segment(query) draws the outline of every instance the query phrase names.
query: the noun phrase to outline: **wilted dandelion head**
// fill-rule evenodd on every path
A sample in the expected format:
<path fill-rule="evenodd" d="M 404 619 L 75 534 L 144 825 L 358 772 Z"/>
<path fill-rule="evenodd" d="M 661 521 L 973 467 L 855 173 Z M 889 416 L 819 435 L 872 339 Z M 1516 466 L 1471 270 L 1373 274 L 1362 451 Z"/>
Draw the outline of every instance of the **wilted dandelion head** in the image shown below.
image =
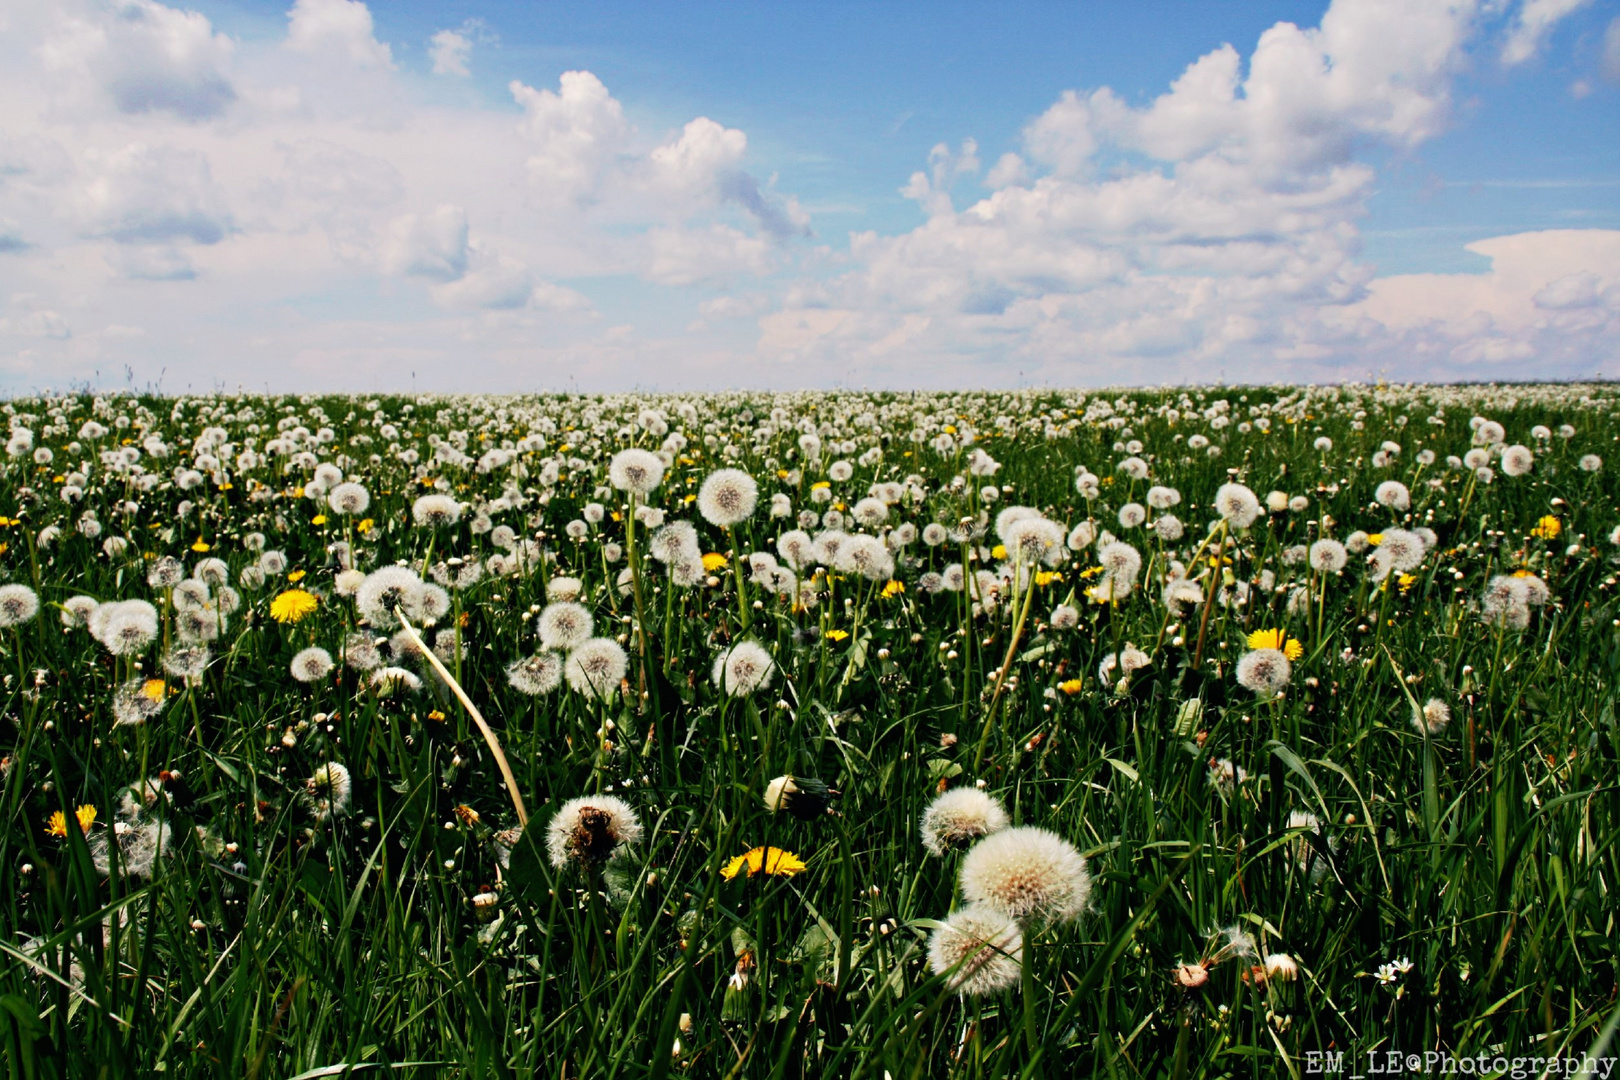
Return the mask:
<path fill-rule="evenodd" d="M 147 679 L 138 677 L 122 683 L 114 692 L 111 704 L 115 722 L 118 726 L 136 726 L 144 723 L 161 712 L 166 702 L 167 689 L 162 679 Z"/>
<path fill-rule="evenodd" d="M 628 659 L 624 650 L 613 640 L 606 638 L 592 638 L 583 642 L 569 654 L 565 667 L 565 675 L 571 688 L 589 698 L 607 700 L 617 693 L 628 668 Z"/>
<path fill-rule="evenodd" d="M 1262 697 L 1273 697 L 1286 687 L 1291 677 L 1291 665 L 1285 654 L 1279 648 L 1254 649 L 1241 657 L 1236 668 L 1236 678 L 1240 685 Z"/>
<path fill-rule="evenodd" d="M 609 469 L 609 480 L 616 489 L 644 497 L 659 486 L 665 471 L 664 461 L 656 454 L 640 448 L 631 448 L 619 452 L 612 458 Z"/>
<path fill-rule="evenodd" d="M 412 508 L 413 519 L 418 526 L 429 528 L 436 528 L 454 525 L 461 517 L 461 504 L 454 499 L 444 494 L 427 494 L 416 499 Z"/>
<path fill-rule="evenodd" d="M 1229 759 L 1211 759 L 1208 768 L 1208 783 L 1224 798 L 1229 798 L 1235 790 L 1236 786 L 1242 783 L 1247 777 L 1246 771 Z"/>
<path fill-rule="evenodd" d="M 635 811 L 623 800 L 611 795 L 593 795 L 568 800 L 555 814 L 547 828 L 546 840 L 549 858 L 555 868 L 562 869 L 571 862 L 587 866 L 601 865 L 622 845 L 635 845 L 642 837 L 642 827 Z"/>
<path fill-rule="evenodd" d="M 313 683 L 324 679 L 333 669 L 334 663 L 330 653 L 323 648 L 313 646 L 296 653 L 291 662 L 290 671 L 293 678 L 302 683 Z"/>
<path fill-rule="evenodd" d="M 165 652 L 161 661 L 164 670 L 172 676 L 189 680 L 194 680 L 200 677 L 206 669 L 210 659 L 210 651 L 206 646 L 192 645 L 175 645 Z"/>
<path fill-rule="evenodd" d="M 1432 737 L 1442 734 L 1450 723 L 1451 711 L 1448 705 L 1440 698 L 1431 698 L 1421 706 L 1414 705 L 1412 709 L 1412 724 L 1419 733 Z"/>
<path fill-rule="evenodd" d="M 1000 992 L 1018 985 L 1021 973 L 1023 938 L 1019 925 L 1004 912 L 988 904 L 977 903 L 953 912 L 931 935 L 928 951 L 929 968 L 936 974 L 946 976 L 949 989 L 967 996 L 978 996 Z"/>
<path fill-rule="evenodd" d="M 369 682 L 373 689 L 383 695 L 391 695 L 401 690 L 413 692 L 421 688 L 422 682 L 416 674 L 407 669 L 396 666 L 377 667 L 371 674 Z"/>
<path fill-rule="evenodd" d="M 971 901 L 987 903 L 1021 922 L 1040 924 L 1072 921 L 1084 911 L 1090 896 L 1092 882 L 1084 858 L 1072 844 L 1048 830 L 1030 825 L 993 832 L 973 847 L 962 862 L 960 881 L 963 896 Z"/>
<path fill-rule="evenodd" d="M 148 584 L 154 588 L 172 588 L 184 579 L 185 573 L 183 564 L 172 556 L 164 556 L 155 561 L 148 569 L 147 578 Z"/>
<path fill-rule="evenodd" d="M 747 696 L 769 686 L 775 667 L 773 659 L 768 651 L 755 640 L 743 640 L 717 656 L 713 666 L 712 677 L 713 683 L 729 696 L 737 697 Z"/>
<path fill-rule="evenodd" d="M 347 767 L 337 762 L 328 762 L 317 767 L 306 782 L 302 797 L 305 805 L 319 822 L 348 812 L 352 794 L 351 776 Z"/>
<path fill-rule="evenodd" d="M 982 838 L 1005 829 L 1009 823 L 1009 818 L 999 801 L 975 787 L 959 787 L 942 792 L 931 801 L 923 813 L 920 822 L 920 835 L 925 849 L 940 857 L 950 850 L 965 847 Z"/>
<path fill-rule="evenodd" d="M 509 684 L 520 693 L 529 696 L 535 696 L 551 692 L 561 684 L 563 669 L 563 660 L 559 655 L 549 652 L 544 652 L 518 660 L 507 667 L 506 674 Z"/>
<path fill-rule="evenodd" d="M 1217 491 L 1214 502 L 1216 512 L 1233 527 L 1241 529 L 1250 527 L 1258 517 L 1261 511 L 1259 500 L 1253 491 L 1244 485 L 1230 482 L 1221 486 Z"/>
<path fill-rule="evenodd" d="M 594 627 L 594 620 L 590 612 L 580 604 L 569 602 L 549 603 L 541 613 L 538 620 L 538 632 L 543 648 L 565 651 L 575 648 L 591 637 Z"/>
<path fill-rule="evenodd" d="M 341 650 L 344 661 L 351 668 L 357 671 L 371 671 L 382 664 L 382 656 L 375 639 L 367 632 L 359 631 L 350 634 L 346 639 Z"/>

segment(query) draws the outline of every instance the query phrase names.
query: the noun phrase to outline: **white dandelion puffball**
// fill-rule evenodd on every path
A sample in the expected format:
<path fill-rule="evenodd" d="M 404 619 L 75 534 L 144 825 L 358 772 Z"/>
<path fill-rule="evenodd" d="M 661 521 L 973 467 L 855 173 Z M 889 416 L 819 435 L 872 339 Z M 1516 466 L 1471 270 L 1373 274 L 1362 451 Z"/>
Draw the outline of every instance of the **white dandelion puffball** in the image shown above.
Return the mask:
<path fill-rule="evenodd" d="M 1235 483 L 1225 483 L 1218 489 L 1214 503 L 1215 509 L 1232 527 L 1242 529 L 1250 527 L 1259 516 L 1261 509 L 1259 500 L 1253 491 L 1244 485 Z"/>
<path fill-rule="evenodd" d="M 1386 480 L 1378 485 L 1375 491 L 1375 500 L 1384 507 L 1398 511 L 1406 511 L 1410 506 L 1410 493 L 1407 487 L 1399 481 L 1393 480 Z"/>
<path fill-rule="evenodd" d="M 347 813 L 352 795 L 352 785 L 350 773 L 347 767 L 337 762 L 330 762 L 317 767 L 306 783 L 303 798 L 305 804 L 319 821 L 336 815 Z"/>
<path fill-rule="evenodd" d="M 418 526 L 435 528 L 453 525 L 458 521 L 461 515 L 461 505 L 453 498 L 440 494 L 430 494 L 419 497 L 414 503 L 412 509 L 413 519 Z"/>
<path fill-rule="evenodd" d="M 962 893 L 967 900 L 987 903 L 1014 919 L 1035 924 L 1067 922 L 1075 919 L 1085 910 L 1093 884 L 1083 856 L 1072 844 L 1049 830 L 1031 825 L 997 831 L 976 844 L 963 860 L 960 877 Z"/>
<path fill-rule="evenodd" d="M 546 839 L 549 858 L 554 868 L 563 869 L 570 861 L 593 866 L 605 862 L 622 845 L 635 845 L 642 837 L 642 827 L 635 811 L 620 798 L 610 795 L 593 795 L 570 799 L 554 815 L 547 829 Z"/>
<path fill-rule="evenodd" d="M 618 452 L 611 460 L 609 471 L 609 480 L 616 489 L 644 497 L 658 487 L 662 480 L 665 470 L 664 462 L 658 455 L 644 449 L 632 448 Z"/>
<path fill-rule="evenodd" d="M 1020 927 L 1003 912 L 992 906 L 980 903 L 955 911 L 933 932 L 928 949 L 929 968 L 936 974 L 946 976 L 949 989 L 967 996 L 981 996 L 1016 987 L 1021 977 L 1023 939 Z"/>
<path fill-rule="evenodd" d="M 1066 556 L 1064 526 L 1038 515 L 1021 518 L 1008 524 L 1001 534 L 1010 557 L 1020 566 L 1032 566 L 1038 563 L 1055 566 L 1062 562 Z"/>
<path fill-rule="evenodd" d="M 1323 539 L 1315 542 L 1309 547 L 1308 560 L 1312 568 L 1319 573 L 1336 573 L 1343 570 L 1348 560 L 1348 555 L 1344 545 L 1332 539 Z"/>
<path fill-rule="evenodd" d="M 1291 664 L 1282 650 L 1268 648 L 1250 651 L 1241 657 L 1236 668 L 1236 678 L 1240 685 L 1263 697 L 1273 697 L 1286 687 L 1291 677 Z"/>
<path fill-rule="evenodd" d="M 543 648 L 566 651 L 576 648 L 590 638 L 594 629 L 594 620 L 590 612 L 580 604 L 567 601 L 548 604 L 538 618 L 538 632 Z"/>
<path fill-rule="evenodd" d="M 1412 709 L 1412 722 L 1414 729 L 1420 733 L 1431 737 L 1440 735 L 1445 731 L 1451 720 L 1451 710 L 1445 702 L 1438 698 L 1430 698 L 1424 705 Z"/>
<path fill-rule="evenodd" d="M 715 659 L 712 674 L 713 682 L 729 696 L 741 697 L 750 695 L 769 686 L 775 667 L 771 654 L 755 640 L 745 640 L 738 643 Z"/>
<path fill-rule="evenodd" d="M 758 500 L 758 485 L 751 475 L 738 469 L 720 469 L 710 474 L 704 481 L 699 491 L 697 503 L 699 511 L 708 522 L 719 527 L 728 528 L 748 519 L 753 515 Z"/>
<path fill-rule="evenodd" d="M 930 803 L 921 816 L 920 833 L 924 848 L 936 856 L 943 856 L 947 850 L 962 848 L 984 837 L 1008 828 L 1009 818 L 999 801 L 975 787 L 958 787 L 939 794 Z"/>
<path fill-rule="evenodd" d="M 355 601 L 358 612 L 371 623 L 379 628 L 390 629 L 398 625 L 395 613 L 396 608 L 402 609 L 407 618 L 416 619 L 425 585 L 415 571 L 403 566 L 385 566 L 368 574 L 355 591 Z"/>
<path fill-rule="evenodd" d="M 592 638 L 582 643 L 570 653 L 565 666 L 565 674 L 571 689 L 590 698 L 607 700 L 617 693 L 628 669 L 628 658 L 624 650 L 613 640 L 605 638 Z"/>
<path fill-rule="evenodd" d="M 370 506 L 370 496 L 366 488 L 352 481 L 338 484 L 327 497 L 328 504 L 334 512 L 340 515 L 350 516 L 362 513 Z"/>
<path fill-rule="evenodd" d="M 330 673 L 334 665 L 332 657 L 328 651 L 319 647 L 309 647 L 296 654 L 291 661 L 290 672 L 293 678 L 302 683 L 313 683 L 322 680 Z"/>
<path fill-rule="evenodd" d="M 37 594 L 28 586 L 14 583 L 0 586 L 0 627 L 14 627 L 30 621 L 37 615 L 40 605 Z"/>
<path fill-rule="evenodd" d="M 1513 445 L 1502 450 L 1500 461 L 1501 472 L 1510 477 L 1516 477 L 1524 475 L 1531 471 L 1534 465 L 1534 454 L 1530 449 L 1522 445 Z"/>
<path fill-rule="evenodd" d="M 512 688 L 527 696 L 536 696 L 554 691 L 560 684 L 563 676 L 563 659 L 556 653 L 543 652 L 515 662 L 507 667 L 506 676 Z"/>

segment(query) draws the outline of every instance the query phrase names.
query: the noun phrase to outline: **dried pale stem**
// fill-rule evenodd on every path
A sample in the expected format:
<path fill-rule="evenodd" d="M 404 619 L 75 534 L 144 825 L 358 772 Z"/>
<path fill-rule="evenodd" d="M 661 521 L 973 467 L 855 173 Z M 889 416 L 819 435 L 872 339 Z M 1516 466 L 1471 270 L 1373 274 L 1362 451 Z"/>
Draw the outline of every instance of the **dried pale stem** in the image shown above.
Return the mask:
<path fill-rule="evenodd" d="M 451 689 L 476 724 L 495 758 L 513 803 L 520 825 L 527 826 L 528 815 L 513 772 L 495 734 L 459 683 L 445 667 L 436 654 L 426 646 L 418 633 L 407 620 L 402 612 L 396 607 L 395 615 L 412 642 Z"/>

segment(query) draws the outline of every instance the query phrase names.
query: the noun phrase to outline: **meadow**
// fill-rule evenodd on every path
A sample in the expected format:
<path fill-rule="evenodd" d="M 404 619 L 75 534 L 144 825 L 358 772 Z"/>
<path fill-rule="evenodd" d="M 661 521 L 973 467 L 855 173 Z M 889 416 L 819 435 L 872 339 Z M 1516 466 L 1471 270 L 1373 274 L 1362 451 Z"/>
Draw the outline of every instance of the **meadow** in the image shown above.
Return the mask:
<path fill-rule="evenodd" d="M 0 799 L 0 1054 L 14 1077 L 794 1077 L 1305 1077 L 1339 1054 L 1347 1076 L 1390 1051 L 1509 1061 L 1482 1075 L 1555 1075 L 1560 1062 L 1616 1053 L 1620 609 L 1620 396 L 1611 385 L 1367 386 L 1009 393 L 410 397 L 69 395 L 10 400 L 0 478 Z"/>

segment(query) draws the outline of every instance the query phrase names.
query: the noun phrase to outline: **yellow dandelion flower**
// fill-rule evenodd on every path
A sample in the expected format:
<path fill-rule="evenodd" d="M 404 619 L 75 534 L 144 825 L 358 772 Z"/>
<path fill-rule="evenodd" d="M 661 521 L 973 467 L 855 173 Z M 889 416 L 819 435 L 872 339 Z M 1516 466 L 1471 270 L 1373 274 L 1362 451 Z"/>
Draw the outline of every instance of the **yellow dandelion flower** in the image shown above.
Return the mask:
<path fill-rule="evenodd" d="M 295 624 L 313 612 L 318 605 L 318 600 L 313 594 L 301 589 L 291 589 L 277 596 L 271 603 L 270 612 L 273 619 L 284 624 Z"/>
<path fill-rule="evenodd" d="M 1383 535 L 1380 531 L 1379 533 L 1373 533 L 1368 535 L 1367 540 L 1370 546 L 1379 546 L 1383 541 Z"/>
<path fill-rule="evenodd" d="M 59 810 L 49 815 L 45 829 L 48 836 L 59 837 L 66 837 L 65 814 Z"/>
<path fill-rule="evenodd" d="M 1248 635 L 1247 644 L 1251 650 L 1272 649 L 1282 651 L 1290 661 L 1298 660 L 1302 656 L 1304 651 L 1302 643 L 1290 637 L 1280 628 L 1270 630 L 1258 630 Z"/>
<path fill-rule="evenodd" d="M 721 872 L 723 878 L 728 881 L 733 879 L 746 868 L 750 877 L 762 871 L 767 875 L 791 877 L 805 870 L 807 865 L 792 852 L 778 848 L 757 847 L 730 860 Z"/>
<path fill-rule="evenodd" d="M 1004 545 L 998 544 L 990 550 L 992 557 L 998 559 L 1005 559 L 1007 556 L 1007 551 Z"/>
<path fill-rule="evenodd" d="M 163 679 L 148 679 L 144 681 L 140 692 L 142 696 L 155 703 L 162 703 L 165 697 L 166 685 Z"/>
<path fill-rule="evenodd" d="M 849 637 L 848 632 L 840 629 L 832 629 L 825 632 L 825 638 L 832 641 L 837 642 L 843 641 Z"/>
<path fill-rule="evenodd" d="M 357 530 L 363 534 L 370 532 L 375 526 L 375 519 L 367 518 L 361 521 L 357 526 Z"/>
<path fill-rule="evenodd" d="M 831 485 L 829 481 L 816 481 L 811 486 L 811 490 L 825 489 L 830 488 Z"/>
<path fill-rule="evenodd" d="M 705 570 L 710 572 L 729 567 L 729 562 L 725 556 L 719 553 L 712 552 L 702 555 L 702 564 Z"/>
<path fill-rule="evenodd" d="M 190 547 L 191 550 L 198 553 L 205 553 L 211 550 L 211 546 L 200 537 Z"/>
<path fill-rule="evenodd" d="M 319 526 L 325 524 L 327 520 L 327 516 L 323 514 L 318 514 L 312 518 L 312 524 Z"/>
<path fill-rule="evenodd" d="M 906 591 L 902 581 L 896 580 L 889 580 L 885 585 L 881 593 L 882 597 L 889 598 L 902 594 Z"/>
<path fill-rule="evenodd" d="M 1532 536 L 1542 539 L 1551 540 L 1556 539 L 1561 535 L 1562 529 L 1561 521 L 1557 517 L 1549 515 L 1541 517 L 1537 524 L 1531 531 Z"/>
<path fill-rule="evenodd" d="M 1064 693 L 1069 695 L 1073 695 L 1079 693 L 1083 686 L 1083 680 L 1079 678 L 1074 678 L 1062 682 L 1058 684 L 1058 689 Z"/>
<path fill-rule="evenodd" d="M 1057 571 L 1041 571 L 1036 573 L 1035 580 L 1037 585 L 1041 586 L 1045 586 L 1056 581 L 1061 581 L 1062 577 L 1061 573 Z"/>
<path fill-rule="evenodd" d="M 294 570 L 287 575 L 290 582 L 296 583 L 306 576 L 306 571 L 299 569 L 301 570 Z"/>
<path fill-rule="evenodd" d="M 1416 576 L 1408 573 L 1403 573 L 1398 576 L 1397 583 L 1399 591 L 1403 595 L 1408 593 L 1418 580 Z"/>

